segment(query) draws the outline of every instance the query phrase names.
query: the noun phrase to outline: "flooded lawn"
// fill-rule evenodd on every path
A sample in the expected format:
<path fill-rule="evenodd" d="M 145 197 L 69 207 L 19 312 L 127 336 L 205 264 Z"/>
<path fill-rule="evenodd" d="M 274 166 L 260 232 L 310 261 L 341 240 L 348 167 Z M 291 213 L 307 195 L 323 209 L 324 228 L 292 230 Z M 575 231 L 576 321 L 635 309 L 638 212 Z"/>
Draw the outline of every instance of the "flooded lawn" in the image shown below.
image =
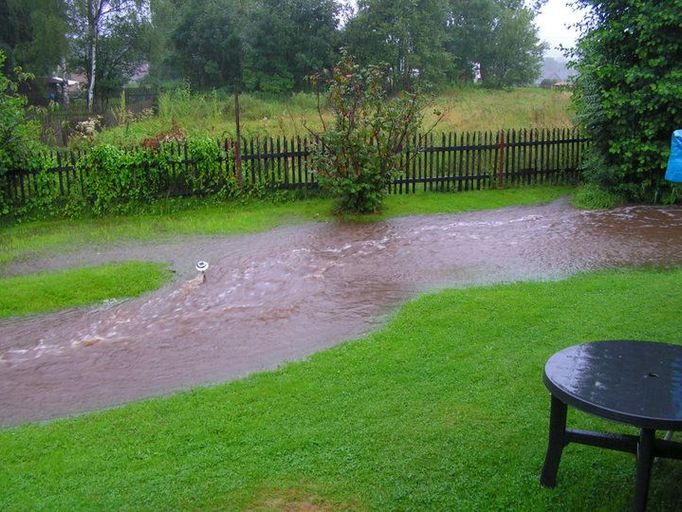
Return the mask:
<path fill-rule="evenodd" d="M 299 358 L 372 329 L 401 302 L 422 291 L 447 286 L 459 286 L 524 279 L 559 278 L 582 270 L 633 265 L 682 265 L 682 207 L 627 207 L 604 212 L 575 210 L 564 200 L 549 205 L 511 208 L 457 215 L 408 217 L 370 224 L 312 224 L 275 230 L 263 234 L 234 237 L 193 238 L 154 246 L 129 245 L 17 264 L 3 269 L 5 273 L 132 259 L 168 261 L 179 274 L 174 284 L 139 299 L 83 310 L 74 310 L 34 317 L 0 321 L 0 426 L 82 412 L 203 384 L 221 382 Z M 205 284 L 198 278 L 193 264 L 200 259 L 210 262 Z"/>

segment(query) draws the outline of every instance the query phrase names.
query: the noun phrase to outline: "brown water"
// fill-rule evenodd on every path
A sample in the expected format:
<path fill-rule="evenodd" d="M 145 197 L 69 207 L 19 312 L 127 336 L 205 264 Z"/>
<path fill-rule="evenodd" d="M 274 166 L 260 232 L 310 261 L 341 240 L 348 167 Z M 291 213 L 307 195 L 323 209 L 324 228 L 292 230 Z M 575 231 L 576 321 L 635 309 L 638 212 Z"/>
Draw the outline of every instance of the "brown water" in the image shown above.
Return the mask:
<path fill-rule="evenodd" d="M 606 212 L 580 212 L 562 201 L 550 205 L 514 208 L 458 215 L 411 217 L 364 225 L 315 224 L 285 228 L 250 236 L 193 239 L 150 247 L 130 245 L 59 257 L 4 269 L 5 273 L 142 257 L 170 262 L 180 276 L 175 283 L 143 298 L 97 307 L 0 322 L 0 426 L 78 413 L 198 385 L 229 380 L 254 371 L 273 368 L 284 361 L 298 359 L 374 328 L 399 303 L 421 291 L 441 287 L 529 279 L 555 278 L 594 268 L 647 264 L 664 265 L 682 264 L 682 208 L 629 207 Z M 211 263 L 203 285 L 192 265 L 200 258 Z"/>

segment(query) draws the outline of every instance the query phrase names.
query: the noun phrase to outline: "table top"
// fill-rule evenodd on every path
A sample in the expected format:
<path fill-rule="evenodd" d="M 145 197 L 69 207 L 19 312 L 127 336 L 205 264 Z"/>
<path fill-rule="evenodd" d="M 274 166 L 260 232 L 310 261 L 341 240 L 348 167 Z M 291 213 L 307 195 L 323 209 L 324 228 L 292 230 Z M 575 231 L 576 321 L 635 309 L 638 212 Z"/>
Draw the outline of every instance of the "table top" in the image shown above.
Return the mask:
<path fill-rule="evenodd" d="M 660 430 L 682 430 L 682 346 L 654 342 L 614 340 L 582 344 L 570 347 L 554 354 L 545 364 L 544 381 L 550 392 L 564 403 L 594 415 L 644 428 Z"/>

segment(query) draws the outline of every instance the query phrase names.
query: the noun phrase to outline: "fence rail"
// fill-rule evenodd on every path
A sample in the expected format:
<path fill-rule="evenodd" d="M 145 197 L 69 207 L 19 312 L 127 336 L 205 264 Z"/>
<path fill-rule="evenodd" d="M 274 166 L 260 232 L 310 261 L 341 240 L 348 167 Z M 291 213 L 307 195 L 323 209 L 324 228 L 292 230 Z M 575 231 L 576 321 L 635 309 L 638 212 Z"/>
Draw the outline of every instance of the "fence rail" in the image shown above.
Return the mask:
<path fill-rule="evenodd" d="M 517 130 L 416 136 L 401 151 L 402 173 L 389 185 L 389 193 L 398 194 L 414 193 L 418 190 L 431 191 L 463 191 L 524 185 L 569 183 L 577 180 L 579 165 L 585 148 L 590 142 L 578 129 Z M 239 153 L 243 164 L 240 179 L 246 184 L 265 184 L 276 189 L 308 189 L 318 187 L 310 160 L 311 139 L 298 137 L 288 138 L 257 137 L 242 140 Z M 4 178 L 4 185 L 0 182 L 0 189 L 11 204 L 21 205 L 40 192 L 45 180 L 38 180 L 41 173 L 57 176 L 49 182 L 57 195 L 68 196 L 77 188 L 82 192 L 87 185 L 87 171 L 78 163 L 86 153 L 82 151 L 59 151 L 51 156 L 56 165 L 44 171 L 26 169 L 11 171 Z M 172 168 L 164 178 L 163 196 L 188 195 L 187 181 L 197 169 L 186 143 L 168 143 L 175 158 Z M 216 172 L 222 173 L 225 179 L 235 179 L 235 165 L 229 165 L 226 155 L 215 162 Z M 234 140 L 216 141 L 227 155 L 234 146 Z"/>

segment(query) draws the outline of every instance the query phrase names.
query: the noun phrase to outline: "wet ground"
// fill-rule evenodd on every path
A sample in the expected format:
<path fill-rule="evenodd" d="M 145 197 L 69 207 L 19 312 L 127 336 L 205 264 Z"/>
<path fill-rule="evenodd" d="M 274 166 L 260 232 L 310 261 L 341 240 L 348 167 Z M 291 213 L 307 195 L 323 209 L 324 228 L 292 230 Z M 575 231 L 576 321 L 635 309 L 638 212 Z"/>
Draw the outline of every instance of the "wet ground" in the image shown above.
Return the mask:
<path fill-rule="evenodd" d="M 203 384 L 227 381 L 254 371 L 273 368 L 288 360 L 297 359 L 372 329 L 401 302 L 422 291 L 442 287 L 530 279 L 559 278 L 582 270 L 633 265 L 682 265 L 682 208 L 630 207 L 603 212 L 585 212 L 573 209 L 565 200 L 548 205 L 510 208 L 469 214 L 411 217 L 364 225 L 314 224 L 284 228 L 251 236 L 195 238 L 151 246 L 130 244 L 16 264 L 2 269 L 5 274 L 129 259 L 150 259 L 169 262 L 179 277 L 172 285 L 138 299 L 103 306 L 0 322 L 0 426 L 78 413 Z M 211 263 L 204 284 L 198 279 L 193 263 L 201 258 Z"/>

